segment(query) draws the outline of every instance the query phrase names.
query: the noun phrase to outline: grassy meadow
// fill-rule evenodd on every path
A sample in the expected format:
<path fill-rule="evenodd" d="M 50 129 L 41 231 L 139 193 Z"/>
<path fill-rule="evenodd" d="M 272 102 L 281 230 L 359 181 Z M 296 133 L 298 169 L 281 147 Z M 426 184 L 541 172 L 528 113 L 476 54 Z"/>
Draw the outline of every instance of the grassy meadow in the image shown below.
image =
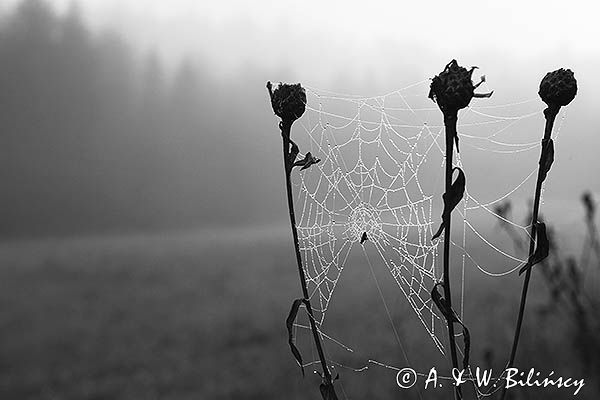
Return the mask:
<path fill-rule="evenodd" d="M 288 231 L 248 230 L 218 231 L 5 242 L 0 247 L 0 400 L 61 399 L 317 399 L 319 378 L 309 365 L 304 379 L 288 348 L 285 321 L 292 300 L 301 294 Z M 416 385 L 422 389 L 402 390 L 395 385 L 395 371 L 372 365 L 364 372 L 353 372 L 370 358 L 401 367 L 407 366 L 370 275 L 354 252 L 338 288 L 324 329 L 357 351 L 350 353 L 329 340 L 324 341 L 329 357 L 343 365 L 335 367 L 342 377 L 336 384 L 341 399 L 448 399 L 451 395 L 449 389 L 423 390 L 423 379 Z M 586 385 L 576 398 L 598 399 L 598 378 L 582 366 L 582 354 L 575 345 L 574 324 L 568 313 L 557 310 L 548 314 L 540 312 L 549 295 L 540 276 L 534 275 L 517 366 L 555 372 L 560 375 L 586 378 Z M 473 339 L 471 355 L 473 364 L 501 370 L 506 362 L 517 308 L 520 285 L 517 278 L 467 280 L 465 313 Z M 385 278 L 387 271 L 375 271 L 411 367 L 423 373 L 433 366 L 446 374 L 448 362 L 440 355 L 402 296 Z M 513 399 L 563 399 L 572 397 L 572 391 L 563 389 L 512 390 Z M 298 344 L 306 359 L 312 359 L 309 336 L 299 331 Z"/>

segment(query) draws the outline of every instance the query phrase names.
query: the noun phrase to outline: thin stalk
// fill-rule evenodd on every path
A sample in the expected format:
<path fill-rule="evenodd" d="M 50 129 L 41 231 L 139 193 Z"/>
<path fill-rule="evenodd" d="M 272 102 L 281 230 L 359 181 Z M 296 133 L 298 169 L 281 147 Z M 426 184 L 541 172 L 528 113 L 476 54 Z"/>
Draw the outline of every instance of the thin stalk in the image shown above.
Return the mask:
<path fill-rule="evenodd" d="M 323 372 L 323 377 L 326 384 L 333 387 L 331 374 L 328 368 L 326 359 L 324 353 L 320 335 L 319 335 L 309 297 L 306 278 L 302 264 L 302 259 L 299 246 L 299 242 L 294 210 L 292 186 L 291 183 L 291 175 L 293 168 L 293 160 L 289 160 L 291 140 L 290 137 L 292 123 L 281 122 L 280 126 L 283 140 L 283 152 L 288 208 L 297 264 L 302 291 L 306 309 L 309 316 L 309 320 L 315 344 L 322 368 Z M 335 396 L 332 400 L 338 399 Z"/>
<path fill-rule="evenodd" d="M 451 356 L 453 369 L 458 369 L 458 362 L 454 329 L 454 324 L 452 319 L 452 313 L 451 294 L 449 269 L 450 261 L 450 248 L 451 212 L 450 208 L 445 206 L 443 220 L 445 221 L 444 234 L 443 273 L 443 278 L 444 298 L 450 311 L 446 317 L 448 329 Z M 452 184 L 452 167 L 454 139 L 457 133 L 456 127 L 457 123 L 457 112 L 444 114 L 444 120 L 446 132 L 445 187 L 446 198 L 449 198 L 450 189 Z M 462 400 L 462 394 L 460 386 L 456 386 L 455 391 L 455 397 Z"/>
<path fill-rule="evenodd" d="M 545 119 L 546 119 L 544 136 L 542 142 L 542 147 L 540 157 L 540 164 L 538 167 L 538 171 L 534 201 L 531 223 L 528 259 L 533 255 L 535 248 L 535 241 L 536 235 L 535 224 L 537 223 L 542 185 L 543 185 L 543 168 L 542 164 L 545 156 L 555 120 L 561 106 L 549 107 L 544 111 Z M 528 290 L 532 268 L 528 268 L 524 279 L 517 322 L 509 361 L 506 368 L 513 368 L 519 341 L 522 324 L 524 316 Z M 504 400 L 507 389 L 504 384 L 501 399 Z"/>

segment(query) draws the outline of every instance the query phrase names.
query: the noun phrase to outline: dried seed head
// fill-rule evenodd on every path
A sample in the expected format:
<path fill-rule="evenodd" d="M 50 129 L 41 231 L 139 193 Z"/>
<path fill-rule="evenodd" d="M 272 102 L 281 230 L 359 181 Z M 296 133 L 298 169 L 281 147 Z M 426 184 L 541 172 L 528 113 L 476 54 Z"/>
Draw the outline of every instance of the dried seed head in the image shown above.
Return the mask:
<path fill-rule="evenodd" d="M 291 123 L 301 117 L 305 111 L 306 103 L 306 94 L 304 88 L 299 84 L 284 84 L 280 83 L 273 91 L 270 81 L 267 85 L 270 94 L 272 107 L 275 114 L 280 117 L 282 121 Z"/>
<path fill-rule="evenodd" d="M 545 103 L 550 106 L 566 106 L 573 100 L 577 92 L 577 83 L 573 72 L 569 69 L 564 69 L 562 68 L 555 71 L 547 73 L 541 82 L 538 94 Z"/>
<path fill-rule="evenodd" d="M 473 70 L 477 67 L 473 67 L 469 70 L 463 67 L 459 66 L 456 60 L 452 60 L 445 68 L 443 72 L 433 78 L 430 87 L 429 99 L 430 97 L 435 103 L 436 101 L 442 112 L 455 112 L 468 106 L 473 97 L 488 97 L 492 94 L 476 95 L 473 91 L 481 84 L 474 85 L 472 81 Z M 482 82 L 486 80 L 483 76 Z"/>
<path fill-rule="evenodd" d="M 586 213 L 586 218 L 589 222 L 594 220 L 595 210 L 596 206 L 593 198 L 591 192 L 587 191 L 582 195 L 581 199 L 584 205 L 584 206 Z"/>
<path fill-rule="evenodd" d="M 500 203 L 494 207 L 494 212 L 501 218 L 499 222 L 505 222 L 510 219 L 510 214 L 512 205 L 509 199 L 504 202 Z"/>

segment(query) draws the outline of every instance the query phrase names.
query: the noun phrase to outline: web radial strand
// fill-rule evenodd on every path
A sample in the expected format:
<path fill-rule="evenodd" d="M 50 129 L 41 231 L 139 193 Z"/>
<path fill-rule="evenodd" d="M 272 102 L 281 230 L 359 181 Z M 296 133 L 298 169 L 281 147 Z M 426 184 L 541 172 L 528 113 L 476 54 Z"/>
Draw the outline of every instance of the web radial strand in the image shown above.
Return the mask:
<path fill-rule="evenodd" d="M 309 152 L 321 161 L 302 171 L 294 170 L 293 179 L 301 255 L 317 324 L 322 328 L 345 269 L 354 267 L 352 255 L 365 255 L 372 268 L 387 272 L 387 276 L 404 297 L 420 323 L 439 351 L 444 355 L 445 322 L 431 300 L 431 289 L 443 277 L 438 251 L 441 241 L 432 241 L 431 237 L 441 222 L 444 155 L 444 130 L 439 111 L 427 98 L 428 81 L 422 81 L 380 96 L 356 96 L 308 88 L 306 114 L 295 125 L 293 135 L 303 153 L 300 158 Z M 465 275 L 477 273 L 493 276 L 502 276 L 515 271 L 522 263 L 525 255 L 514 253 L 513 249 L 494 242 L 488 231 L 481 227 L 503 220 L 526 234 L 527 227 L 508 220 L 494 211 L 495 206 L 528 185 L 535 171 L 527 170 L 515 179 L 516 185 L 501 188 L 495 193 L 477 193 L 470 185 L 473 166 L 470 156 L 476 152 L 497 157 L 515 156 L 535 151 L 540 144 L 533 138 L 515 136 L 513 131 L 540 115 L 539 105 L 531 99 L 511 103 L 472 107 L 462 114 L 458 128 L 461 148 L 459 163 L 467 175 L 467 201 L 455 210 L 457 217 L 464 219 L 455 228 L 463 227 L 457 242 L 452 242 L 461 260 L 461 284 L 457 289 L 460 316 L 464 316 L 464 297 L 468 292 L 465 287 Z M 483 247 L 504 260 L 503 268 L 494 268 L 486 264 L 479 255 L 470 253 L 473 241 L 482 242 Z M 328 338 L 334 341 L 335 332 L 328 331 Z"/>

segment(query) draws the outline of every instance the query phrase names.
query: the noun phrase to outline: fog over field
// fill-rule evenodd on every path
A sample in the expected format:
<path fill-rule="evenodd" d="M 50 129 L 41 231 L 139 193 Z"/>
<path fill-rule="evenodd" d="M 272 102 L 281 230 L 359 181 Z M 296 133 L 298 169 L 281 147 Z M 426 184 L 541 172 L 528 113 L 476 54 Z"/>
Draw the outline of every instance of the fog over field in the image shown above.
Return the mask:
<path fill-rule="evenodd" d="M 470 349 L 471 367 L 493 368 L 497 375 L 506 366 L 516 322 L 523 278 L 517 271 L 527 264 L 531 213 L 545 119 L 538 91 L 542 77 L 561 67 L 573 69 L 578 87 L 576 98 L 559 112 L 553 132 L 555 158 L 541 191 L 540 219 L 547 223 L 548 257 L 532 267 L 531 286 L 515 365 L 587 380 L 577 398 L 597 399 L 600 392 L 600 319 L 600 239 L 598 232 L 600 116 L 597 109 L 600 71 L 598 4 L 586 1 L 373 1 L 116 0 L 2 0 L 0 12 L 0 399 L 317 399 L 321 367 L 307 315 L 301 305 L 296 324 L 285 330 L 293 300 L 303 296 L 290 228 L 279 124 L 267 92 L 267 82 L 301 83 L 307 92 L 306 110 L 290 134 L 301 149 L 291 179 L 304 277 L 325 351 L 340 399 L 450 399 L 453 389 L 425 390 L 422 376 L 434 366 L 447 378 L 450 372 L 448 325 L 432 290 L 443 281 L 443 241 L 431 238 L 442 222 L 445 155 L 443 114 L 429 96 L 431 80 L 453 59 L 473 72 L 476 93 L 493 92 L 491 98 L 475 98 L 459 115 L 457 151 L 453 160 L 466 174 L 466 191 L 452 214 L 448 263 L 460 358 Z M 572 389 L 554 388 L 513 389 L 505 400 L 572 398 Z M 400 390 L 396 374 L 403 366 L 417 369 L 421 386 Z M 289 348 L 295 343 L 304 357 L 304 378 Z M 467 384 L 464 399 L 484 398 Z M 536 255 L 543 254 L 545 241 L 538 237 Z"/>
<path fill-rule="evenodd" d="M 583 189 L 599 192 L 598 179 L 578 179 L 592 173 L 598 120 L 594 105 L 600 57 L 591 45 L 597 27 L 577 3 L 566 8 L 549 1 L 543 7 L 495 5 L 481 9 L 475 3 L 457 7 L 437 3 L 440 12 L 430 12 L 427 5 L 393 6 L 376 2 L 367 6 L 351 3 L 276 5 L 240 2 L 53 1 L 48 3 L 28 0 L 18 5 L 11 1 L 2 6 L 1 72 L 2 179 L 5 189 L 1 201 L 2 235 L 6 237 L 125 230 L 129 231 L 284 223 L 277 125 L 264 86 L 266 80 L 296 82 L 323 89 L 366 95 L 382 94 L 435 76 L 452 57 L 465 65 L 478 65 L 487 77 L 487 88 L 495 91 L 490 106 L 535 99 L 539 81 L 546 72 L 562 66 L 575 70 L 580 94 L 567 112 L 553 174 L 545 194 L 558 219 L 580 219 L 581 214 L 564 213 L 566 203 L 573 209 Z M 521 159 L 493 168 L 491 177 L 507 181 L 529 169 L 532 161 Z M 476 166 L 484 162 L 487 154 L 474 152 L 470 156 Z M 548 28 L 546 22 L 560 14 L 560 23 Z M 441 115 L 433 114 L 429 123 L 441 123 Z M 427 84 L 421 86 L 422 99 L 427 95 Z M 538 117 L 536 130 L 540 131 L 544 121 Z M 527 112 L 516 108 L 514 116 Z M 522 135 L 536 138 L 530 130 Z"/>

